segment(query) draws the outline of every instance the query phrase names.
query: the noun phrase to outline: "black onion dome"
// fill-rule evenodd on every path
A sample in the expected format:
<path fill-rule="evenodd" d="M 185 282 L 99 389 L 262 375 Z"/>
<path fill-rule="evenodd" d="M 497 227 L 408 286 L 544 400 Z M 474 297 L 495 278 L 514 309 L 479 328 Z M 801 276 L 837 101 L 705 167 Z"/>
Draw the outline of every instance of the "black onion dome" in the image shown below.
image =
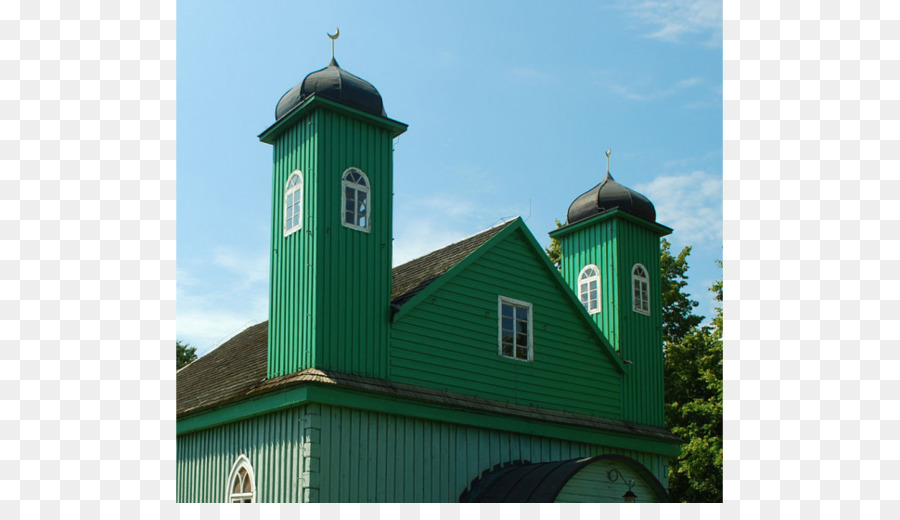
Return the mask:
<path fill-rule="evenodd" d="M 567 215 L 567 224 L 571 224 L 617 208 L 650 222 L 655 222 L 656 216 L 655 208 L 648 198 L 641 194 L 617 183 L 608 172 L 603 181 L 593 188 L 580 196 L 570 205 Z"/>
<path fill-rule="evenodd" d="M 337 61 L 333 58 L 327 67 L 311 73 L 300 83 L 284 94 L 277 104 L 275 114 L 276 120 L 281 118 L 314 94 L 363 111 L 377 116 L 386 117 L 381 96 L 372 84 L 340 68 Z"/>

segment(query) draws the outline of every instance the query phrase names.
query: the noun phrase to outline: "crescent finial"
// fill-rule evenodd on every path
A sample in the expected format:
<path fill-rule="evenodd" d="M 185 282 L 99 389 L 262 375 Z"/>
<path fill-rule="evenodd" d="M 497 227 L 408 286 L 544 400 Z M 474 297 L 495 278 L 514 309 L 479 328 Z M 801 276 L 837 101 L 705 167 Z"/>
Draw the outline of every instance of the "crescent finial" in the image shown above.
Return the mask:
<path fill-rule="evenodd" d="M 340 36 L 339 27 L 336 27 L 336 33 L 333 35 L 329 33 L 326 33 L 329 38 L 331 39 L 332 43 L 332 57 L 334 60 L 334 41 Z"/>

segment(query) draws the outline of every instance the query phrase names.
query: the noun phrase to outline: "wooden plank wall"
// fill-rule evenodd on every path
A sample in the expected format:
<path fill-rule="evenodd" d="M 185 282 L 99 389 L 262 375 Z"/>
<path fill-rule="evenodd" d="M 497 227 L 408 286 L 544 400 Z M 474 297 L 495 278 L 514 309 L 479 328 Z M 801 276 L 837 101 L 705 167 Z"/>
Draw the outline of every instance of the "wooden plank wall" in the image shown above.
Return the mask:
<path fill-rule="evenodd" d="M 374 377 L 386 377 L 389 337 L 392 237 L 392 140 L 387 130 L 320 108 L 281 136 L 274 146 L 269 345 L 268 377 L 275 377 L 314 367 Z M 342 174 L 350 167 L 360 168 L 367 176 L 370 184 L 370 231 L 366 233 L 342 226 Z M 287 237 L 283 236 L 283 196 L 285 182 L 295 169 L 301 169 L 304 177 L 303 228 Z"/>
<path fill-rule="evenodd" d="M 518 231 L 491 250 L 403 318 L 395 322 L 392 334 L 391 380 L 520 404 L 533 405 L 621 419 L 621 376 L 603 352 L 591 330 L 574 311 L 574 306 Z M 498 354 L 498 294 L 533 303 L 534 354 L 532 363 L 503 357 Z"/>
<path fill-rule="evenodd" d="M 618 254 L 620 269 L 618 275 L 619 283 L 623 288 L 621 300 L 621 345 L 623 357 L 634 361 L 629 367 L 623 390 L 623 407 L 626 420 L 659 426 L 664 425 L 664 391 L 662 321 L 660 283 L 659 237 L 653 232 L 637 224 L 623 220 L 617 220 L 616 224 L 619 241 Z M 637 262 L 645 266 L 649 276 L 650 301 L 651 313 L 649 317 L 632 311 L 632 268 Z"/>
<path fill-rule="evenodd" d="M 227 481 L 232 464 L 242 453 L 248 457 L 256 476 L 257 500 L 264 502 L 456 502 L 461 494 L 481 473 L 497 464 L 515 461 L 548 462 L 612 453 L 634 458 L 644 465 L 666 486 L 669 459 L 658 455 L 548 438 L 327 405 L 310 404 L 177 437 L 176 477 L 176 501 L 181 502 L 225 502 Z"/>
<path fill-rule="evenodd" d="M 275 142 L 273 149 L 272 206 L 269 299 L 269 336 L 268 377 L 275 377 L 313 366 L 315 345 L 314 326 L 318 302 L 316 297 L 318 257 L 316 253 L 317 235 L 314 230 L 317 223 L 315 216 L 321 211 L 319 194 L 323 189 L 323 184 L 318 174 L 320 137 L 317 131 L 321 117 L 320 112 L 313 112 L 306 120 L 290 129 Z M 303 176 L 303 216 L 301 229 L 286 238 L 283 234 L 285 184 L 292 172 L 299 169 Z"/>
<path fill-rule="evenodd" d="M 515 461 L 546 462 L 614 453 L 634 458 L 643 464 L 665 484 L 668 470 L 668 458 L 627 450 L 617 450 L 600 446 L 507 432 L 339 407 L 312 405 L 319 407 L 313 413 L 320 413 L 321 443 L 318 452 L 321 459 L 318 495 L 321 502 L 457 502 L 461 493 L 483 472 L 497 464 Z"/>
<path fill-rule="evenodd" d="M 248 458 L 256 476 L 257 501 L 270 502 L 295 502 L 300 500 L 303 471 L 304 452 L 309 451 L 309 439 L 305 438 L 302 409 L 294 408 L 187 434 L 178 436 L 176 462 L 176 502 L 225 502 L 229 473 L 235 461 L 242 454 Z"/>
<path fill-rule="evenodd" d="M 556 499 L 557 503 L 570 503 L 601 502 L 624 503 L 623 495 L 628 491 L 627 480 L 636 482 L 631 490 L 637 496 L 636 503 L 658 502 L 655 494 L 641 476 L 627 465 L 619 462 L 602 459 L 592 463 L 572 477 L 560 492 Z M 611 483 L 608 472 L 613 468 L 619 469 L 621 476 Z"/>

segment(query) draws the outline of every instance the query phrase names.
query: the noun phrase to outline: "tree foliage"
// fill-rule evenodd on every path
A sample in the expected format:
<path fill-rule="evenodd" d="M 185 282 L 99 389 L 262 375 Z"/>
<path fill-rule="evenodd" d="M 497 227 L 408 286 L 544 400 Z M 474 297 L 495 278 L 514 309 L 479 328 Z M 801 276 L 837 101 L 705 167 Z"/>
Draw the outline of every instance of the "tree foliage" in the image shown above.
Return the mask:
<path fill-rule="evenodd" d="M 180 369 L 189 364 L 197 358 L 196 352 L 196 348 L 192 347 L 188 344 L 180 342 L 180 340 L 176 340 L 176 362 L 177 366 L 176 369 Z"/>
<path fill-rule="evenodd" d="M 662 309 L 663 317 L 663 338 L 666 344 L 676 342 L 703 321 L 703 317 L 694 314 L 694 309 L 699 305 L 697 301 L 692 300 L 689 295 L 683 292 L 687 285 L 688 257 L 692 249 L 690 246 L 684 247 L 677 257 L 672 256 L 670 251 L 671 245 L 667 240 L 662 239 L 660 257 Z"/>
<path fill-rule="evenodd" d="M 722 440 L 723 434 L 722 331 L 723 319 L 720 304 L 711 325 L 706 327 L 693 326 L 682 336 L 666 343 L 664 372 L 666 401 L 665 414 L 667 428 L 683 439 L 680 457 L 671 461 L 669 471 L 669 493 L 672 500 L 678 502 L 722 502 Z M 722 302 L 722 281 L 718 281 L 710 288 L 718 302 Z M 675 312 L 669 316 L 679 316 Z M 674 326 L 671 330 L 681 330 Z"/>
<path fill-rule="evenodd" d="M 549 247 L 545 249 L 545 253 L 546 252 L 550 260 L 559 271 L 561 268 L 561 248 L 559 240 L 555 238 L 551 238 L 551 243 Z M 555 221 L 557 229 L 561 228 L 562 226 L 561 222 L 558 219 Z"/>

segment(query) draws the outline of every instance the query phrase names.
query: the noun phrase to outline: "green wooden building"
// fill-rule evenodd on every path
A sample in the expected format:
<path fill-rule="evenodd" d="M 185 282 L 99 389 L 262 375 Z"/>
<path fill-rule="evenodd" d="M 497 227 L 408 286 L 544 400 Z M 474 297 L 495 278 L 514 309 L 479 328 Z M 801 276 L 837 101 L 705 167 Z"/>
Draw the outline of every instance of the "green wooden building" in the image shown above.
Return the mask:
<path fill-rule="evenodd" d="M 273 148 L 269 321 L 250 327 L 177 373 L 177 501 L 182 502 L 527 502 L 666 501 L 668 460 L 679 453 L 679 440 L 664 429 L 659 238 L 672 230 L 655 222 L 655 210 L 647 198 L 617 183 L 607 172 L 599 184 L 573 201 L 564 226 L 550 234 L 562 243 L 561 271 L 555 268 L 521 219 L 512 220 L 392 269 L 392 141 L 408 127 L 388 117 L 376 88 L 332 63 L 311 74 L 278 101 L 275 121 L 259 138 Z"/>

